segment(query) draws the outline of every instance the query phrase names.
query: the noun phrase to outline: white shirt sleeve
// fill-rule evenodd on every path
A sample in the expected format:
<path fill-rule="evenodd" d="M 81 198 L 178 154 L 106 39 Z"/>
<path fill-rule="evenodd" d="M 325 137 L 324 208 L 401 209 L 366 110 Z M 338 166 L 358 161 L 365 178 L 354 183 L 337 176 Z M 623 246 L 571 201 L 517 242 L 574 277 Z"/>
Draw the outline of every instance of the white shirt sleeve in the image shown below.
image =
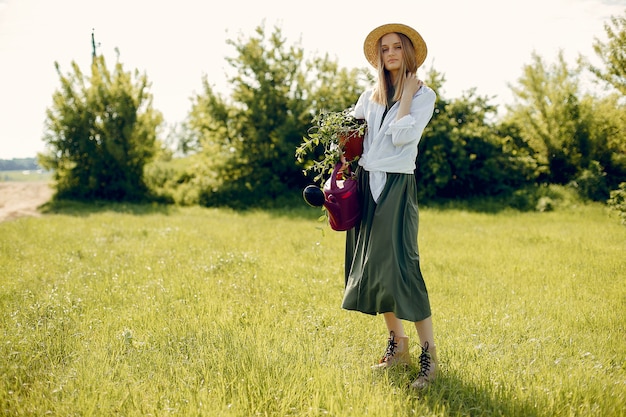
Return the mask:
<path fill-rule="evenodd" d="M 363 92 L 359 97 L 354 109 L 353 114 L 356 119 L 365 119 L 365 106 L 371 94 L 371 91 L 367 91 Z"/>
<path fill-rule="evenodd" d="M 427 89 L 422 87 L 416 94 L 413 99 L 411 105 L 410 113 L 398 120 L 392 121 L 386 133 L 391 135 L 393 145 L 398 146 L 403 146 L 409 144 L 417 146 L 424 130 L 432 117 L 434 110 L 434 106 L 436 99 L 436 95 L 432 89 Z"/>

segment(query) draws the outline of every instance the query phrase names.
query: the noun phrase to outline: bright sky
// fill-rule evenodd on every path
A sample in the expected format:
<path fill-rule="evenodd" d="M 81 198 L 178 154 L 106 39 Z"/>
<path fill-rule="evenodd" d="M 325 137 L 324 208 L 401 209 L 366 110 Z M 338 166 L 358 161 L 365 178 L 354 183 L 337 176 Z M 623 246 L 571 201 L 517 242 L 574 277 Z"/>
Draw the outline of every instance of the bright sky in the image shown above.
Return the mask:
<path fill-rule="evenodd" d="M 230 70 L 224 58 L 236 56 L 225 40 L 252 36 L 256 27 L 264 23 L 268 35 L 278 25 L 289 44 L 300 44 L 309 58 L 327 53 L 345 68 L 368 67 L 362 52 L 363 40 L 369 31 L 380 24 L 394 22 L 409 24 L 421 33 L 430 48 L 424 68 L 432 67 L 446 75 L 443 94 L 449 100 L 474 87 L 479 95 L 496 96 L 492 103 L 500 105 L 511 101 L 510 84 L 514 84 L 522 74 L 522 67 L 530 62 L 533 50 L 551 63 L 562 48 L 568 62 L 573 64 L 579 53 L 594 60 L 592 45 L 595 38 L 606 40 L 604 25 L 611 17 L 626 12 L 626 0 L 395 0 L 390 2 L 326 0 L 303 2 L 288 0 L 231 0 L 220 3 L 196 0 L 0 0 L 0 159 L 32 157 L 46 148 L 42 139 L 46 108 L 50 107 L 52 94 L 61 85 L 53 63 L 58 62 L 63 73 L 68 73 L 73 60 L 87 74 L 89 70 L 92 28 L 110 67 L 115 62 L 117 46 L 126 71 L 137 69 L 147 73 L 154 97 L 154 107 L 162 112 L 168 124 L 181 123 L 191 108 L 190 97 L 201 89 L 201 81 L 204 74 L 218 91 L 228 94 L 225 73 Z"/>

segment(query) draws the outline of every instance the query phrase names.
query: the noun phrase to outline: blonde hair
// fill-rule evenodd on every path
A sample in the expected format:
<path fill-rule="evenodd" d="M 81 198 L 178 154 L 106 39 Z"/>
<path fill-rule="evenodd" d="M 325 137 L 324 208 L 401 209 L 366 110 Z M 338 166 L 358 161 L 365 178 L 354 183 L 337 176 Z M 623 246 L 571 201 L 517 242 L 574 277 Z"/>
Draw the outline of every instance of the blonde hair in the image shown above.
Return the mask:
<path fill-rule="evenodd" d="M 400 100 L 404 85 L 405 77 L 399 77 L 395 86 L 393 85 L 390 72 L 385 69 L 382 53 L 381 37 L 378 41 L 378 79 L 372 95 L 372 101 L 383 105 L 387 105 L 388 95 L 392 88 L 396 88 L 392 100 L 395 101 Z M 403 56 L 400 72 L 401 74 L 408 73 L 416 73 L 418 68 L 414 46 L 408 37 L 404 34 L 395 32 L 400 37 Z"/>

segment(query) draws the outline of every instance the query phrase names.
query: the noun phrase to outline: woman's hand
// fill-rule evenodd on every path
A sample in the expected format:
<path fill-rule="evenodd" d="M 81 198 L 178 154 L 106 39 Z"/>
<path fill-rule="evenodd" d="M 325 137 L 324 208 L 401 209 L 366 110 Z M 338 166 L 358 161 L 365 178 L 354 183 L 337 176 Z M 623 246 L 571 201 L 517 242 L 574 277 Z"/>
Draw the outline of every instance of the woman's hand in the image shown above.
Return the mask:
<path fill-rule="evenodd" d="M 412 73 L 406 73 L 403 91 L 403 97 L 406 93 L 411 99 L 416 93 L 423 84 L 423 82 L 417 78 L 416 74 Z"/>
<path fill-rule="evenodd" d="M 349 163 L 345 158 L 345 157 L 342 152 L 341 158 L 340 156 L 340 161 L 342 164 L 340 171 L 341 172 L 348 172 L 349 164 Z"/>
<path fill-rule="evenodd" d="M 424 83 L 418 79 L 415 73 L 406 73 L 402 96 L 400 101 L 399 108 L 396 120 L 400 119 L 409 113 L 413 97 L 421 87 Z"/>

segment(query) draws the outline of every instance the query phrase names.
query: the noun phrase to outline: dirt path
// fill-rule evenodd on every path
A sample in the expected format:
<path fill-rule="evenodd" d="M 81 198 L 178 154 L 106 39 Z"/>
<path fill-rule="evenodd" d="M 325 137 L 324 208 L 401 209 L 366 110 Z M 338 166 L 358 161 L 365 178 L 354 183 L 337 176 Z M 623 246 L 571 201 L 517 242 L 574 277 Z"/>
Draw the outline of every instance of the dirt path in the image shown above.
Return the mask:
<path fill-rule="evenodd" d="M 26 216 L 41 216 L 37 208 L 51 199 L 53 191 L 49 186 L 48 182 L 0 182 L 0 222 L 14 219 Z"/>

